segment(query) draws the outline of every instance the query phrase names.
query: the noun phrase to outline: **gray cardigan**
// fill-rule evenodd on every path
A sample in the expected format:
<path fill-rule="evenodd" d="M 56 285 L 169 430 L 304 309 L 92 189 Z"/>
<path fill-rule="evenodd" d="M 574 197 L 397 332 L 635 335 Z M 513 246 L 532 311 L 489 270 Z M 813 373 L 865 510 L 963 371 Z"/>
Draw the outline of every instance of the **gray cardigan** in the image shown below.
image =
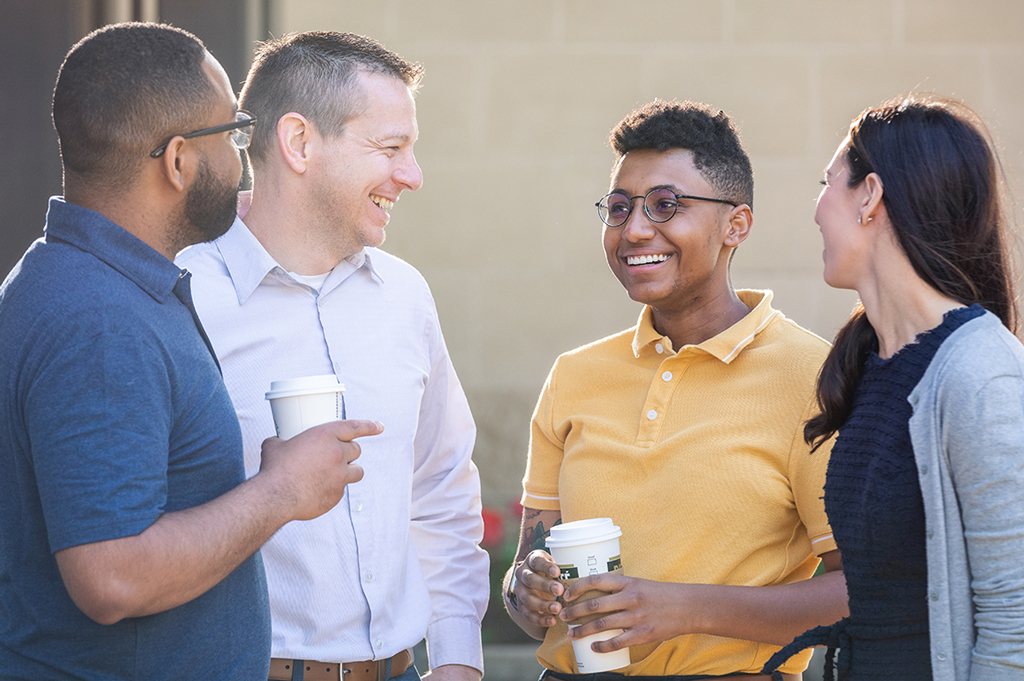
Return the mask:
<path fill-rule="evenodd" d="M 1024 679 L 1024 348 L 993 314 L 987 312 L 957 329 L 940 347 L 921 380 L 908 398 L 914 412 L 909 425 L 923 498 L 926 520 L 929 614 L 932 668 L 934 681 L 999 681 Z"/>

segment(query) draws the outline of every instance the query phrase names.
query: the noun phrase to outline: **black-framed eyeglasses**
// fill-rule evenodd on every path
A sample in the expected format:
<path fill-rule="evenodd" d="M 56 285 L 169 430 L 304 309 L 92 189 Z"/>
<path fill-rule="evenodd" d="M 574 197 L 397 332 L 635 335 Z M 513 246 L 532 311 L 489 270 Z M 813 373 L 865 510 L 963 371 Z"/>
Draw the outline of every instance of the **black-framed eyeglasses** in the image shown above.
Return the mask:
<path fill-rule="evenodd" d="M 255 116 L 240 109 L 236 114 L 236 120 L 231 123 L 195 131 L 180 136 L 185 139 L 231 131 L 230 140 L 237 149 L 242 150 L 248 147 L 252 137 L 253 127 L 257 120 Z M 152 158 L 159 158 L 165 151 L 170 141 L 170 140 L 149 153 Z"/>
<path fill-rule="evenodd" d="M 726 204 L 734 207 L 740 204 L 728 200 L 677 194 L 667 188 L 655 188 L 643 196 L 636 196 L 630 197 L 620 192 L 613 192 L 607 195 L 595 204 L 598 210 L 599 216 L 603 223 L 611 227 L 619 227 L 627 221 L 632 211 L 633 200 L 642 198 L 645 213 L 652 222 L 659 223 L 664 223 L 668 221 L 676 214 L 680 199 L 704 201 Z"/>

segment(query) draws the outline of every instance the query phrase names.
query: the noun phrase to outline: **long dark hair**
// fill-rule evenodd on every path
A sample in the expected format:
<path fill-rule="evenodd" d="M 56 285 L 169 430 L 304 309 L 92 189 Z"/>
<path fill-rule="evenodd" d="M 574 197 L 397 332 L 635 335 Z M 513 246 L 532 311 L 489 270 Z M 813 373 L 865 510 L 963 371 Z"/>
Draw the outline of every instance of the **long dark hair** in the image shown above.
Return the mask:
<path fill-rule="evenodd" d="M 851 123 L 845 156 L 850 172 L 848 187 L 858 186 L 871 173 L 877 173 L 883 183 L 883 203 L 896 236 L 918 276 L 941 294 L 967 305 L 978 303 L 999 317 L 1007 328 L 1016 333 L 1017 317 L 1003 203 L 1000 190 L 1001 168 L 985 127 L 977 114 L 960 102 L 928 96 L 907 98 L 866 110 Z M 804 439 L 816 448 L 840 429 L 849 415 L 868 354 L 878 346 L 878 339 L 860 304 L 838 334 L 819 376 L 817 397 L 821 413 L 806 423 Z"/>

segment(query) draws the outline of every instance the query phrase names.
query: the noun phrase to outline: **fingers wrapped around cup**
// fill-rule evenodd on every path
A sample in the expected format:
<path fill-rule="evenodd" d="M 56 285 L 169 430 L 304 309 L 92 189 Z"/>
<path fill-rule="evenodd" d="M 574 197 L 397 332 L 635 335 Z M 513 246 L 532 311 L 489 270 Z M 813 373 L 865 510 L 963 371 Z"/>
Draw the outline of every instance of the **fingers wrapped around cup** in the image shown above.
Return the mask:
<path fill-rule="evenodd" d="M 608 648 L 607 641 L 623 633 L 623 629 L 604 627 L 601 621 L 609 614 L 599 599 L 613 595 L 614 591 L 593 587 L 599 585 L 614 588 L 612 584 L 623 576 L 620 567 L 611 572 L 578 579 L 562 579 L 566 589 L 561 600 L 565 606 L 560 617 L 568 624 L 568 634 L 571 640 L 579 673 L 588 673 L 618 669 L 630 664 L 629 647 L 612 645 L 610 650 L 600 651 L 594 648 Z"/>
<path fill-rule="evenodd" d="M 518 604 L 517 609 L 538 626 L 549 627 L 556 625 L 556 617 L 562 610 L 563 606 L 558 600 L 564 591 L 564 587 L 554 575 L 558 575 L 558 567 L 546 552 L 538 550 L 530 553 L 516 571 L 517 586 L 516 593 Z"/>

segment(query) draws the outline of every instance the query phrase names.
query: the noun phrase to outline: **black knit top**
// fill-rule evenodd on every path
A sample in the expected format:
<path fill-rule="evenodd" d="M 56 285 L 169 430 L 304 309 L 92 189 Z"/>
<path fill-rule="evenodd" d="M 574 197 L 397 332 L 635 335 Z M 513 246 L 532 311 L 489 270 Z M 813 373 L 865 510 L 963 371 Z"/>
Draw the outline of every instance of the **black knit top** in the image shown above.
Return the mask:
<path fill-rule="evenodd" d="M 915 342 L 900 349 L 893 357 L 883 360 L 874 352 L 868 358 L 848 420 L 841 429 L 832 452 L 825 485 L 825 507 L 841 554 L 850 600 L 848 661 L 851 681 L 931 679 L 928 624 L 926 541 L 924 508 L 909 430 L 912 409 L 907 399 L 922 377 L 942 342 L 959 326 L 984 313 L 979 305 L 948 311 L 941 325 L 918 336 Z"/>

